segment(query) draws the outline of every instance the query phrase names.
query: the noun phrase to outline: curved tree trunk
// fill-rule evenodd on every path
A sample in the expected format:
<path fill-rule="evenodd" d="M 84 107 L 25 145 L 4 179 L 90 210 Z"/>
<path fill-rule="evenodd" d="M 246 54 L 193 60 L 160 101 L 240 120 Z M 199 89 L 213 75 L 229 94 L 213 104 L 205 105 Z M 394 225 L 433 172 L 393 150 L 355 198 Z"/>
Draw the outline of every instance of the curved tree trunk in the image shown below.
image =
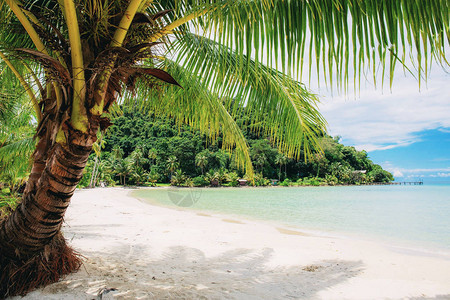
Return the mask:
<path fill-rule="evenodd" d="M 96 129 L 86 134 L 69 129 L 66 136 L 68 144 L 61 144 L 57 143 L 53 146 L 42 171 L 42 160 L 34 163 L 32 173 L 21 203 L 15 211 L 7 218 L 0 221 L 0 298 L 25 293 L 37 287 L 57 280 L 62 276 L 78 269 L 81 264 L 79 259 L 73 251 L 66 244 L 60 232 L 64 215 L 78 183 L 82 177 L 83 171 L 96 138 Z M 42 175 L 36 180 L 39 173 Z"/>

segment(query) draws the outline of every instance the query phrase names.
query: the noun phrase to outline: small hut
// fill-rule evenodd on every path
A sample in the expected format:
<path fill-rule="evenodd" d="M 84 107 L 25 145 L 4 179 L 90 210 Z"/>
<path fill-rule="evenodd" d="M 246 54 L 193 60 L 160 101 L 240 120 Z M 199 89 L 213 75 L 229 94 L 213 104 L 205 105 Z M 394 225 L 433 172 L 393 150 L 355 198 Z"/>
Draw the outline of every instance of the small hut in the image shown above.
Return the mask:
<path fill-rule="evenodd" d="M 245 186 L 246 185 L 248 181 L 244 179 L 238 179 L 238 181 L 240 186 Z"/>

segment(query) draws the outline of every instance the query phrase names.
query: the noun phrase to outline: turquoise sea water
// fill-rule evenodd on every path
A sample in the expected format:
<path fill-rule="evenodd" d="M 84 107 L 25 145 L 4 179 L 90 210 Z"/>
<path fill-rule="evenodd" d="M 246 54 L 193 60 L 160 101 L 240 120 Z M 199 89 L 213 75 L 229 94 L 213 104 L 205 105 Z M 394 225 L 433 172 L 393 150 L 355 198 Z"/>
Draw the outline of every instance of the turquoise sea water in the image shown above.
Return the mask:
<path fill-rule="evenodd" d="M 134 191 L 133 196 L 164 206 L 186 206 L 190 209 L 223 214 L 241 216 L 248 218 L 268 221 L 325 234 L 352 236 L 378 240 L 400 246 L 416 246 L 427 249 L 440 249 L 450 252 L 450 185 L 425 185 L 421 186 L 351 186 L 329 187 L 251 188 L 162 189 Z"/>

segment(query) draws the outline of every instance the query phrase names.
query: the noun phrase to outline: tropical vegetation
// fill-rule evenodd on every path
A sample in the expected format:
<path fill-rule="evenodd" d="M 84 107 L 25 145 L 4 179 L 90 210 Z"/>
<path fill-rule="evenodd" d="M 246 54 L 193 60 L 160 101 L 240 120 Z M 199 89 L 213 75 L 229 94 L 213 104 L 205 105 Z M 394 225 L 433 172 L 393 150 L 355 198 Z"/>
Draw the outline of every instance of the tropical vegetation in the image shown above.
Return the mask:
<path fill-rule="evenodd" d="M 92 176 L 96 175 L 95 185 L 155 185 L 155 183 L 171 183 L 177 186 L 209 186 L 217 179 L 217 185 L 238 186 L 237 179 L 246 178 L 246 174 L 233 163 L 232 154 L 222 150 L 221 144 L 222 138 L 221 133 L 215 143 L 209 143 L 207 137 L 198 130 L 193 130 L 188 126 L 177 127 L 173 118 L 159 117 L 143 112 L 137 112 L 124 107 L 124 114 L 113 119 L 113 124 L 102 139 L 104 145 L 100 156 L 94 152 L 88 161 L 83 179 L 79 183 L 79 187 L 92 187 Z M 303 152 L 299 160 L 293 159 L 279 152 L 275 145 L 271 144 L 269 135 L 257 135 L 257 127 L 244 126 L 242 119 L 236 119 L 248 143 L 251 160 L 257 174 L 255 181 L 247 184 L 264 185 L 279 184 L 288 186 L 297 185 L 327 185 L 388 183 L 393 180 L 393 176 L 371 161 L 365 151 L 358 151 L 353 147 L 341 145 L 338 138 L 332 138 L 324 133 L 319 139 L 322 151 L 318 151 L 306 162 Z M 122 177 L 125 173 L 129 175 L 125 183 Z M 120 158 L 114 153 L 121 152 Z M 100 165 L 95 172 L 96 165 Z"/>
<path fill-rule="evenodd" d="M 270 136 L 272 143 L 286 156 L 296 158 L 318 156 L 313 150 L 320 148 L 320 137 L 325 128 L 325 122 L 317 110 L 317 97 L 309 92 L 301 82 L 304 71 L 311 75 L 313 65 L 318 76 L 323 73 L 327 84 L 345 92 L 351 77 L 356 87 L 363 77 L 377 77 L 378 67 L 388 74 L 391 84 L 396 64 L 409 71 L 407 58 L 413 58 L 419 81 L 426 76 L 432 61 L 448 67 L 445 50 L 449 43 L 449 4 L 447 0 L 411 1 L 336 0 L 318 1 L 251 1 L 217 0 L 204 1 L 100 0 L 0 0 L 0 21 L 3 29 L 0 33 L 2 113 L 26 98 L 28 106 L 33 108 L 32 117 L 22 123 L 35 125 L 32 161 L 17 161 L 31 164 L 21 202 L 16 209 L 0 221 L 0 297 L 26 293 L 33 288 L 53 282 L 80 267 L 80 259 L 67 244 L 60 231 L 65 212 L 87 164 L 94 145 L 111 124 L 110 119 L 117 109 L 116 102 L 132 104 L 136 110 L 144 108 L 157 115 L 175 117 L 177 126 L 186 123 L 203 132 L 211 143 L 220 137 L 223 150 L 233 152 L 233 163 L 256 181 L 261 179 L 254 175 L 251 155 L 258 155 L 254 168 L 264 173 L 265 159 L 257 152 L 252 153 L 234 117 L 240 115 L 239 107 L 246 107 L 249 127 L 258 124 L 261 133 Z M 8 122 L 5 146 L 16 145 L 24 136 L 10 136 L 19 123 Z M 141 181 L 146 176 L 144 168 L 132 176 L 128 171 L 125 164 L 120 173 L 124 184 L 129 180 Z M 93 185 L 102 167 L 99 159 L 93 163 Z M 183 174 L 176 171 L 173 163 L 172 179 L 179 181 Z M 20 85 L 23 92 L 19 98 L 15 92 Z M 12 164 L 12 156 L 1 163 Z M 136 153 L 132 158 L 137 160 L 143 153 Z M 20 178 L 25 172 L 20 171 L 15 178 Z M 223 180 L 222 172 L 215 180 Z"/>

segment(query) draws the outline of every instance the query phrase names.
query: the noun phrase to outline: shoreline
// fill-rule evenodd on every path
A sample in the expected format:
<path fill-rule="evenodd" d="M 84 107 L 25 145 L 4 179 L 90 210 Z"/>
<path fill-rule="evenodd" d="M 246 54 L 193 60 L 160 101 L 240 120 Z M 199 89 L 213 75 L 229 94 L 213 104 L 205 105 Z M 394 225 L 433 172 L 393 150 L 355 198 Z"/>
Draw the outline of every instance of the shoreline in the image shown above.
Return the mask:
<path fill-rule="evenodd" d="M 212 186 L 174 186 L 170 185 L 158 186 L 141 186 L 131 185 L 129 186 L 117 185 L 113 187 L 118 188 L 130 189 L 161 188 L 177 188 L 181 189 L 192 188 L 196 189 L 203 188 L 219 189 L 222 188 L 262 188 L 286 188 L 309 187 L 349 187 L 382 186 L 400 186 L 431 185 L 435 185 L 432 183 L 427 183 L 421 182 L 421 184 L 409 184 L 409 182 L 397 182 L 393 181 L 388 183 L 376 183 L 354 184 L 339 184 L 331 185 L 327 184 L 313 185 L 308 185 L 298 184 L 293 181 L 293 185 L 283 186 L 279 184 L 275 185 L 270 184 L 265 186 L 255 186 L 247 185 L 239 186 L 241 185 L 233 186 L 226 185 Z M 439 184 L 450 185 L 450 182 L 439 183 Z M 82 188 L 82 190 L 88 190 L 93 188 Z M 101 187 L 95 187 L 98 188 L 103 188 Z M 108 188 L 113 188 L 112 186 Z"/>
<path fill-rule="evenodd" d="M 93 299 L 101 288 L 114 288 L 118 290 L 105 295 L 113 299 L 219 299 L 223 298 L 232 299 L 378 299 L 382 298 L 397 299 L 412 298 L 417 299 L 450 298 L 450 260 L 440 257 L 429 257 L 412 253 L 400 253 L 378 243 L 327 236 L 315 236 L 287 227 L 279 227 L 243 218 L 203 214 L 198 212 L 162 207 L 143 202 L 129 195 L 131 188 L 98 188 L 89 190 L 77 190 L 67 213 L 63 231 L 70 244 L 85 257 L 84 265 L 78 273 L 72 274 L 59 282 L 31 293 L 22 299 Z"/>
<path fill-rule="evenodd" d="M 408 253 L 414 253 L 418 255 L 429 256 L 437 256 L 443 258 L 450 259 L 450 246 L 427 240 L 416 240 L 404 238 L 402 239 L 397 236 L 385 236 L 379 233 L 348 231 L 342 229 L 332 228 L 306 227 L 308 225 L 294 224 L 284 221 L 273 219 L 266 219 L 256 216 L 243 213 L 232 213 L 204 208 L 200 208 L 193 205 L 185 207 L 180 206 L 173 202 L 164 203 L 157 200 L 140 196 L 135 194 L 136 191 L 149 190 L 164 190 L 185 191 L 191 189 L 187 187 L 181 187 L 168 186 L 164 187 L 138 187 L 130 191 L 129 196 L 134 198 L 146 204 L 153 205 L 165 208 L 179 210 L 189 212 L 195 212 L 221 218 L 229 218 L 242 219 L 251 222 L 259 222 L 274 227 L 281 227 L 290 230 L 298 231 L 312 236 L 330 238 L 337 238 L 347 240 L 359 240 L 376 243 L 382 245 L 387 248 L 395 249 L 397 251 Z M 249 186 L 244 189 L 255 190 L 278 188 L 284 188 L 275 186 L 263 187 L 251 187 Z M 238 190 L 242 187 L 222 187 L 228 191 L 231 189 Z M 221 187 L 206 187 L 205 190 L 211 190 L 220 189 Z M 326 186 L 330 188 L 352 187 L 354 186 Z M 315 186 L 298 186 L 298 188 L 306 188 L 308 187 L 315 188 Z M 202 188 L 192 188 L 194 191 Z"/>

